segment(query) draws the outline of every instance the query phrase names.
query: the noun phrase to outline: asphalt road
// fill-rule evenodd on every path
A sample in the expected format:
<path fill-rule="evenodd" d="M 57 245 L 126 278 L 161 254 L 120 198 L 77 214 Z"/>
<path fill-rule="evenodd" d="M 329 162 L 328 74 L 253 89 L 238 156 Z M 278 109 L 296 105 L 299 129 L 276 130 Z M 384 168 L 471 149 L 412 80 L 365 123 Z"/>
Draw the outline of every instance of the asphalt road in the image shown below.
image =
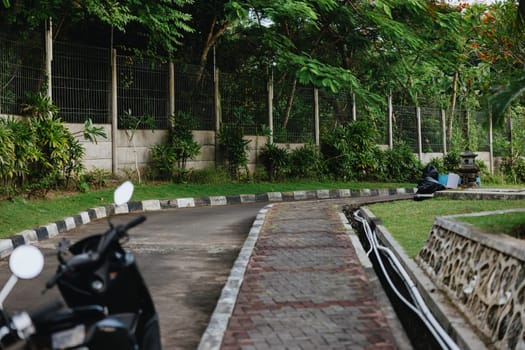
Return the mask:
<path fill-rule="evenodd" d="M 130 240 L 125 246 L 135 253 L 139 266 L 151 292 L 160 316 L 163 349 L 195 349 L 211 315 L 234 262 L 257 213 L 266 204 L 256 203 L 252 204 L 176 209 L 145 213 L 148 221 L 130 230 Z M 44 271 L 37 279 L 29 281 L 19 281 L 3 306 L 8 310 L 31 310 L 46 302 L 60 297 L 56 288 L 42 295 L 41 290 L 56 268 L 56 245 L 61 238 L 66 237 L 73 242 L 84 236 L 102 232 L 107 229 L 107 220 L 102 219 L 80 227 L 38 244 L 45 256 L 46 265 Z M 0 261 L 0 284 L 7 280 L 9 273 L 6 261 Z M 138 214 L 116 216 L 111 220 L 115 223 L 129 221 L 131 217 Z"/>

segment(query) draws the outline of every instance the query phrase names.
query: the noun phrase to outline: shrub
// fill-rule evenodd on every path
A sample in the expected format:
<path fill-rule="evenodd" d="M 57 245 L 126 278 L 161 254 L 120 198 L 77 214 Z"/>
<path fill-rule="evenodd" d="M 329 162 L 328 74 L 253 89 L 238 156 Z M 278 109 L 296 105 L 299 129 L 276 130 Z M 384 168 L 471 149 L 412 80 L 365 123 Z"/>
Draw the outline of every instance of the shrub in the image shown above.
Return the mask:
<path fill-rule="evenodd" d="M 173 177 L 174 166 L 176 158 L 175 149 L 169 144 L 165 143 L 156 145 L 151 148 L 152 157 L 154 173 L 154 177 L 164 180 L 171 180 Z"/>
<path fill-rule="evenodd" d="M 208 167 L 201 169 L 196 169 L 192 171 L 189 178 L 189 182 L 197 184 L 222 184 L 226 183 L 230 180 L 228 171 L 222 167 Z"/>
<path fill-rule="evenodd" d="M 186 113 L 178 113 L 170 119 L 170 125 L 168 129 L 168 136 L 165 143 L 156 145 L 151 148 L 154 172 L 152 172 L 154 177 L 164 180 L 172 180 L 176 182 L 187 182 L 189 175 L 186 166 L 188 159 L 194 159 L 200 152 L 200 146 L 193 138 L 192 130 L 196 127 L 197 123 L 196 119 L 190 114 Z"/>
<path fill-rule="evenodd" d="M 446 173 L 447 172 L 456 172 L 459 168 L 461 163 L 460 156 L 459 152 L 455 151 L 450 151 L 444 155 L 443 160 L 443 165 Z"/>
<path fill-rule="evenodd" d="M 67 186 L 73 176 L 77 176 L 84 168 L 81 162 L 84 155 L 84 150 L 79 142 L 59 119 L 52 116 L 36 119 L 32 119 L 31 124 L 36 137 L 36 143 L 42 156 L 33 163 L 30 174 L 31 181 L 37 180 L 48 175 L 56 181 L 55 185 L 62 183 Z"/>
<path fill-rule="evenodd" d="M 386 170 L 385 178 L 392 181 L 405 182 L 416 182 L 421 176 L 422 168 L 422 164 L 416 157 L 408 146 L 401 144 L 395 146 L 390 150 L 386 150 L 384 153 L 384 164 L 386 165 L 385 172 Z"/>
<path fill-rule="evenodd" d="M 326 172 L 326 167 L 325 165 L 319 149 L 315 144 L 305 144 L 304 146 L 292 151 L 290 157 L 290 175 L 297 178 L 321 178 Z"/>
<path fill-rule="evenodd" d="M 179 170 L 185 170 L 186 166 L 187 160 L 195 158 L 200 152 L 200 146 L 193 138 L 192 130 L 197 127 L 197 121 L 195 117 L 188 113 L 180 112 L 170 119 L 170 127 L 168 131 L 168 143 L 172 145 L 175 157 Z"/>
<path fill-rule="evenodd" d="M 366 121 L 356 121 L 348 124 L 336 126 L 332 132 L 328 133 L 323 140 L 321 147 L 321 152 L 326 160 L 328 169 L 332 173 L 337 177 L 344 180 L 355 179 L 366 179 L 373 176 L 379 165 L 377 159 L 378 147 L 376 143 L 376 132 L 372 125 Z"/>
<path fill-rule="evenodd" d="M 15 173 L 15 144 L 12 131 L 3 120 L 0 120 L 0 179 L 2 179 L 4 183 L 11 180 Z"/>
<path fill-rule="evenodd" d="M 247 168 L 248 159 L 247 150 L 250 140 L 245 140 L 243 132 L 241 128 L 234 124 L 228 124 L 222 126 L 218 136 L 219 140 L 219 145 L 222 155 L 225 159 L 227 167 L 231 177 L 236 179 L 240 179 L 240 168 Z"/>
<path fill-rule="evenodd" d="M 431 164 L 437 169 L 440 174 L 443 174 L 447 172 L 444 165 L 443 158 L 441 157 L 435 157 L 430 160 L 429 164 Z"/>
<path fill-rule="evenodd" d="M 94 168 L 89 171 L 83 173 L 80 178 L 80 184 L 84 183 L 88 185 L 88 188 L 98 189 L 102 189 L 106 187 L 108 183 L 108 180 L 113 176 L 110 172 L 104 169 L 98 168 Z"/>
<path fill-rule="evenodd" d="M 501 171 L 505 176 L 506 180 L 512 183 L 516 184 L 521 183 L 525 183 L 525 159 L 521 157 L 508 157 L 504 158 L 501 164 Z"/>
<path fill-rule="evenodd" d="M 284 178 L 288 174 L 290 167 L 290 154 L 288 150 L 284 148 L 278 146 L 272 143 L 267 143 L 261 152 L 260 159 L 265 168 L 268 177 L 270 181 L 279 180 Z"/>

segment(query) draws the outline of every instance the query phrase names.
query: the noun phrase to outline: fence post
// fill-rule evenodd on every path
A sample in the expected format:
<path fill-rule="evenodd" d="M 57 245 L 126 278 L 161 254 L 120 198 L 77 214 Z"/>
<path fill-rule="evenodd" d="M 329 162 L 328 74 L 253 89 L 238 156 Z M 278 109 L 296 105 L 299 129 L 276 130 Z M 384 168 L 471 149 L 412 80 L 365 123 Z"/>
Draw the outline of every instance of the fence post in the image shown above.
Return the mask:
<path fill-rule="evenodd" d="M 442 149 L 444 156 L 447 152 L 447 146 L 446 127 L 446 113 L 444 109 L 441 109 L 441 114 L 442 134 Z"/>
<path fill-rule="evenodd" d="M 490 110 L 489 111 L 489 169 L 491 174 L 494 174 L 494 166 L 493 147 L 493 127 L 492 114 Z"/>
<path fill-rule="evenodd" d="M 388 141 L 389 149 L 393 149 L 393 112 L 392 97 L 391 92 L 388 97 Z"/>
<path fill-rule="evenodd" d="M 214 67 L 214 97 L 215 131 L 215 164 L 216 166 L 219 158 L 219 141 L 218 136 L 220 131 L 221 123 L 221 113 L 220 98 L 219 75 L 219 68 Z"/>
<path fill-rule="evenodd" d="M 220 113 L 220 100 L 219 79 L 219 68 L 215 68 L 214 71 L 214 98 L 215 120 L 215 131 L 218 132 L 220 131 L 220 120 L 221 122 Z"/>
<path fill-rule="evenodd" d="M 174 63 L 170 61 L 169 66 L 169 117 L 173 116 L 175 113 L 175 80 Z"/>
<path fill-rule="evenodd" d="M 318 147 L 320 145 L 319 114 L 319 90 L 316 88 L 314 88 L 314 127 L 315 143 Z"/>
<path fill-rule="evenodd" d="M 357 119 L 356 100 L 356 96 L 354 92 L 352 92 L 352 117 L 353 121 L 356 121 Z"/>
<path fill-rule="evenodd" d="M 114 175 L 118 172 L 118 154 L 117 150 L 118 146 L 118 122 L 117 99 L 117 56 L 116 49 L 112 49 L 111 64 L 111 118 L 112 148 L 112 171 Z"/>
<path fill-rule="evenodd" d="M 420 107 L 416 107 L 416 115 L 417 129 L 418 149 L 418 153 L 419 159 L 421 162 L 423 154 L 422 149 L 422 133 L 421 114 L 421 109 Z"/>
<path fill-rule="evenodd" d="M 52 20 L 50 17 L 46 24 L 45 47 L 45 70 L 47 81 L 46 80 L 47 86 L 47 96 L 52 99 L 52 68 L 53 50 L 52 27 Z"/>
<path fill-rule="evenodd" d="M 268 140 L 271 145 L 273 142 L 273 135 L 274 131 L 273 122 L 273 99 L 274 95 L 273 76 L 273 71 L 272 71 L 269 78 L 267 87 L 268 97 L 268 122 L 270 134 Z"/>

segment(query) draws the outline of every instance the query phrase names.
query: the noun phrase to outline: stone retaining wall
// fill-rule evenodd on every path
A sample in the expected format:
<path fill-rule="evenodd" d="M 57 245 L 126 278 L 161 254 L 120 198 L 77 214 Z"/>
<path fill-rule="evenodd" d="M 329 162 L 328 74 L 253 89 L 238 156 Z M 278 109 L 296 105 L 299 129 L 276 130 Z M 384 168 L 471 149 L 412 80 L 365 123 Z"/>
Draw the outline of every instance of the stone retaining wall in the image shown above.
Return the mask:
<path fill-rule="evenodd" d="M 455 216 L 437 218 L 424 247 L 416 258 L 416 262 L 428 273 L 438 287 L 444 291 L 469 320 L 488 341 L 488 346 L 500 349 L 525 349 L 525 241 L 513 238 L 505 235 L 489 234 L 477 231 L 470 225 L 456 221 Z M 478 215 L 501 214 L 502 211 L 471 214 Z"/>

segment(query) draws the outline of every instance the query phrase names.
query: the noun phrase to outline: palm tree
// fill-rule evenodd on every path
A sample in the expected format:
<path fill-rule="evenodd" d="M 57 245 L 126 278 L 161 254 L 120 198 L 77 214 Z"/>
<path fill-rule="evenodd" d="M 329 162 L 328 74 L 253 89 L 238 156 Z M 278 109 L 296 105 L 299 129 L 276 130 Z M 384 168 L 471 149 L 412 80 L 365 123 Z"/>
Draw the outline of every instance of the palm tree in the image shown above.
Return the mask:
<path fill-rule="evenodd" d="M 524 93 L 525 93 L 525 70 L 518 77 L 511 81 L 490 98 L 490 102 L 493 118 L 494 125 L 503 125 L 505 118 L 504 113 L 513 101 Z M 525 28 L 525 0 L 520 0 L 518 6 L 518 11 L 516 20 L 517 24 L 520 28 Z"/>

